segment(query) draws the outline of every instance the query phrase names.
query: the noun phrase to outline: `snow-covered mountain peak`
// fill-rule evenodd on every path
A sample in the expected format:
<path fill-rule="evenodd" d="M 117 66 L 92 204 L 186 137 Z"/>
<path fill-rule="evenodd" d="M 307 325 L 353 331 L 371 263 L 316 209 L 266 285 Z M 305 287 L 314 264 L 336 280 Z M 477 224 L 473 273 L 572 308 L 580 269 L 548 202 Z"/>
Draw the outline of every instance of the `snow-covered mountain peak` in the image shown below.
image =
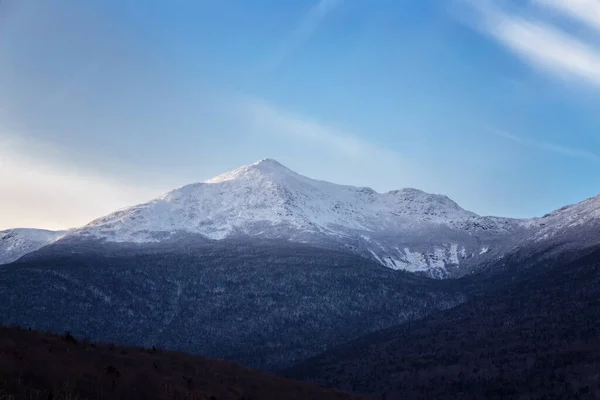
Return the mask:
<path fill-rule="evenodd" d="M 39 249 L 42 247 L 55 242 L 66 235 L 68 231 L 52 231 L 39 229 L 21 228 L 5 230 L 0 231 L 0 265 L 12 262 L 26 254 Z"/>
<path fill-rule="evenodd" d="M 301 176 L 283 165 L 274 159 L 266 158 L 246 166 L 243 166 L 232 171 L 214 177 L 204 182 L 204 183 L 211 184 L 234 180 L 268 180 L 279 181 L 288 178 L 300 178 Z"/>
<path fill-rule="evenodd" d="M 444 209 L 450 211 L 468 214 L 470 216 L 477 216 L 475 213 L 467 212 L 455 202 L 445 195 L 428 193 L 418 189 L 412 188 L 405 188 L 398 190 L 394 190 L 386 193 L 385 195 L 394 197 L 400 202 L 410 204 L 418 204 L 425 205 L 428 207 L 440 210 Z"/>
<path fill-rule="evenodd" d="M 96 220 L 72 233 L 69 237 L 85 236 L 113 242 L 157 242 L 183 234 L 199 235 L 212 240 L 253 238 L 273 239 L 346 248 L 393 268 L 425 271 L 434 268 L 443 276 L 447 264 L 457 265 L 462 257 L 465 261 L 470 254 L 488 254 L 491 243 L 486 239 L 492 235 L 508 235 L 521 227 L 518 221 L 489 217 L 481 217 L 460 207 L 446 196 L 428 193 L 410 188 L 381 193 L 370 188 L 336 184 L 309 178 L 294 172 L 273 159 L 263 159 L 253 164 L 241 167 L 203 182 L 184 186 L 146 203 L 118 211 Z"/>
<path fill-rule="evenodd" d="M 404 188 L 387 192 L 387 193 L 392 195 L 413 196 L 423 196 L 430 195 L 430 194 L 422 190 L 414 188 L 412 188 L 406 187 L 408 188 Z"/>
<path fill-rule="evenodd" d="M 465 210 L 447 196 L 409 188 L 380 193 L 370 188 L 336 184 L 309 178 L 291 170 L 275 160 L 267 158 L 220 175 L 206 181 L 180 187 L 146 203 L 120 210 L 95 220 L 83 227 L 67 232 L 63 242 L 83 237 L 98 239 L 110 242 L 159 242 L 171 238 L 176 239 L 191 234 L 214 240 L 244 240 L 251 238 L 285 240 L 298 243 L 310 243 L 354 252 L 391 268 L 426 272 L 433 276 L 447 276 L 460 265 L 465 268 L 500 257 L 529 241 L 538 242 L 577 228 L 593 241 L 600 226 L 600 196 L 575 205 L 564 207 L 541 218 L 522 220 L 484 216 Z M 0 263 L 14 260 L 22 255 L 58 240 L 65 234 L 37 231 L 13 230 L 0 232 Z"/>
<path fill-rule="evenodd" d="M 204 182 L 184 186 L 147 203 L 126 209 L 96 220 L 79 231 L 112 241 L 151 241 L 180 232 L 199 234 L 212 239 L 221 239 L 240 234 L 288 239 L 309 234 L 330 235 L 337 237 L 359 237 L 366 235 L 389 235 L 393 232 L 420 229 L 426 224 L 441 224 L 453 228 L 478 215 L 464 210 L 446 196 L 430 194 L 411 188 L 384 193 L 379 193 L 369 188 L 340 185 L 308 178 L 289 169 L 273 159 L 264 159 L 257 162 L 220 175 Z"/>
<path fill-rule="evenodd" d="M 600 195 L 598 195 L 587 199 L 581 202 L 576 204 L 572 204 L 564 206 L 550 213 L 545 215 L 542 219 L 549 219 L 569 214 L 570 215 L 575 215 L 583 217 L 592 218 L 596 218 L 600 217 Z"/>
<path fill-rule="evenodd" d="M 564 206 L 552 212 L 547 214 L 540 218 L 535 218 L 528 221 L 528 225 L 540 228 L 536 233 L 535 238 L 539 240 L 550 238 L 567 229 L 571 229 L 585 225 L 596 226 L 600 225 L 600 195 L 589 198 L 579 203 Z"/>
<path fill-rule="evenodd" d="M 250 165 L 257 167 L 274 169 L 283 169 L 290 170 L 278 161 L 272 158 L 264 158 Z"/>

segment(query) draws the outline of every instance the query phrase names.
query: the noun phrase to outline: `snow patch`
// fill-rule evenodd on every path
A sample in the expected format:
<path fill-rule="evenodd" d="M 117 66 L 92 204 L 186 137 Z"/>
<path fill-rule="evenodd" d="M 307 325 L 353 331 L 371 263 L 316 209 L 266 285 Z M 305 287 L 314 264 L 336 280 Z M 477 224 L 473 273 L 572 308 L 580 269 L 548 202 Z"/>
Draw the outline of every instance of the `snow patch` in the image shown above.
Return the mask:
<path fill-rule="evenodd" d="M 458 244 L 451 244 L 450 249 L 449 260 L 448 258 L 449 263 L 453 264 L 458 265 L 460 264 L 459 257 Z"/>
<path fill-rule="evenodd" d="M 402 269 L 412 272 L 426 271 L 430 268 L 423 253 L 415 252 L 411 252 L 409 248 L 405 248 L 404 251 L 405 268 Z"/>

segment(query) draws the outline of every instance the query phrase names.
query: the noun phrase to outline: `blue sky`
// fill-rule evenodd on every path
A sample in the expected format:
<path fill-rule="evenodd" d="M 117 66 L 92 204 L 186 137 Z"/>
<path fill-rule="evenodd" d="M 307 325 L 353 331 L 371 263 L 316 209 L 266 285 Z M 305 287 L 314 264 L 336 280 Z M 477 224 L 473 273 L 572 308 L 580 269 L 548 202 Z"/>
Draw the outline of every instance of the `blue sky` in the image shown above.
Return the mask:
<path fill-rule="evenodd" d="M 513 0 L 495 1 L 477 0 L 220 0 L 87 0 L 7 0 L 0 5 L 0 228 L 20 226 L 63 228 L 80 225 L 113 210 L 150 199 L 174 187 L 201 180 L 268 156 L 307 176 L 384 191 L 410 186 L 449 196 L 465 208 L 481 214 L 531 218 L 600 193 L 600 0 Z"/>

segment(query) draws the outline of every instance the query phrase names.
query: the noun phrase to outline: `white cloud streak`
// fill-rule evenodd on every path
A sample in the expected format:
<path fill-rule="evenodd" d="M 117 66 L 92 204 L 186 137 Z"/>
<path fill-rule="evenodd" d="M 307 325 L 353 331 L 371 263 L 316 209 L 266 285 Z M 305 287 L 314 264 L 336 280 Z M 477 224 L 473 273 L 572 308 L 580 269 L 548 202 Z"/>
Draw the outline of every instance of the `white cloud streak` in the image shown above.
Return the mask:
<path fill-rule="evenodd" d="M 478 13 L 482 21 L 477 27 L 501 43 L 531 65 L 564 79 L 576 78 L 581 82 L 600 87 L 600 50 L 595 46 L 540 20 L 507 12 L 498 7 L 493 3 L 481 0 L 469 2 Z M 589 3 L 582 1 L 575 1 L 566 6 L 561 6 L 562 10 L 571 12 L 578 15 L 584 12 L 583 3 Z M 596 20 L 594 16 L 589 16 L 587 21 Z M 545 3 L 551 1 L 541 0 Z M 576 4 L 580 4 L 579 9 Z"/>
<path fill-rule="evenodd" d="M 434 154 L 435 148 L 422 150 L 410 144 L 395 148 L 389 148 L 379 144 L 364 132 L 354 132 L 332 123 L 314 118 L 255 97 L 239 97 L 228 102 L 229 109 L 234 112 L 231 118 L 240 128 L 231 125 L 230 129 L 242 129 L 257 145 L 258 149 L 248 149 L 246 153 L 260 154 L 260 157 L 274 157 L 293 170 L 310 177 L 336 183 L 370 187 L 380 192 L 410 187 L 418 188 L 427 192 L 445 194 L 466 208 L 487 214 L 494 214 L 499 212 L 486 209 L 491 201 L 483 197 L 491 193 L 480 189 L 489 180 L 484 172 L 486 166 L 475 161 L 480 156 L 468 157 L 468 162 L 456 157 L 456 162 L 449 162 Z M 485 168 L 472 168 L 473 165 L 481 165 Z M 268 149 L 269 153 L 265 154 L 263 149 Z"/>
<path fill-rule="evenodd" d="M 596 0 L 533 0 L 536 4 L 547 7 L 584 23 L 593 28 L 600 30 L 600 1 Z"/>
<path fill-rule="evenodd" d="M 285 38 L 280 48 L 268 62 L 265 68 L 268 72 L 277 69 L 285 59 L 291 55 L 300 45 L 308 40 L 318 29 L 324 19 L 344 1 L 342 0 L 319 0 L 306 14 L 299 23 Z"/>
<path fill-rule="evenodd" d="M 271 149 L 277 149 L 274 153 L 263 155 L 276 158 L 289 167 L 311 177 L 337 183 L 358 186 L 367 186 L 381 192 L 408 187 L 415 187 L 429 192 L 442 193 L 459 198 L 458 194 L 468 195 L 469 191 L 461 185 L 465 182 L 456 171 L 459 167 L 440 170 L 438 165 L 424 163 L 423 158 L 413 152 L 407 147 L 401 150 L 388 149 L 366 138 L 332 124 L 314 119 L 285 109 L 261 99 L 250 97 L 243 97 L 229 104 L 235 104 L 236 115 L 235 119 L 260 142 L 268 142 Z"/>
<path fill-rule="evenodd" d="M 517 136 L 503 131 L 493 130 L 492 133 L 497 136 L 510 140 L 524 146 L 535 148 L 545 151 L 551 152 L 572 158 L 581 159 L 591 161 L 600 161 L 600 155 L 584 150 L 561 145 L 549 142 L 543 141 Z"/>
<path fill-rule="evenodd" d="M 275 131 L 285 135 L 292 136 L 318 145 L 327 147 L 351 157 L 360 157 L 367 152 L 374 151 L 373 146 L 339 129 L 281 110 L 263 100 L 246 98 L 241 101 L 244 116 L 250 122 L 267 131 Z M 376 151 L 383 151 L 381 148 Z"/>

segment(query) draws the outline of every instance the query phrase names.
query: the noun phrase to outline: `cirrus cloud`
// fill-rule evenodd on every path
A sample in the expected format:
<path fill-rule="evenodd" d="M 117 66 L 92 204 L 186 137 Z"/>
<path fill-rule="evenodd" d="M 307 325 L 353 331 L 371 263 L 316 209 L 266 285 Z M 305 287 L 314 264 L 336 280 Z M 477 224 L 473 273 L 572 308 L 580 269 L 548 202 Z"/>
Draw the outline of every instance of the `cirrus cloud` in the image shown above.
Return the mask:
<path fill-rule="evenodd" d="M 557 1 L 553 0 L 532 0 L 521 4 L 521 8 L 509 10 L 499 2 L 480 0 L 467 2 L 476 13 L 477 20 L 472 21 L 472 25 L 504 46 L 532 66 L 567 81 L 575 81 L 600 88 L 600 47 L 593 41 L 575 32 L 570 32 L 547 20 L 544 13 L 535 9 L 541 7 L 572 19 L 576 24 L 596 27 L 600 29 L 600 2 L 588 0 Z M 534 8 L 524 6 L 535 6 Z"/>

